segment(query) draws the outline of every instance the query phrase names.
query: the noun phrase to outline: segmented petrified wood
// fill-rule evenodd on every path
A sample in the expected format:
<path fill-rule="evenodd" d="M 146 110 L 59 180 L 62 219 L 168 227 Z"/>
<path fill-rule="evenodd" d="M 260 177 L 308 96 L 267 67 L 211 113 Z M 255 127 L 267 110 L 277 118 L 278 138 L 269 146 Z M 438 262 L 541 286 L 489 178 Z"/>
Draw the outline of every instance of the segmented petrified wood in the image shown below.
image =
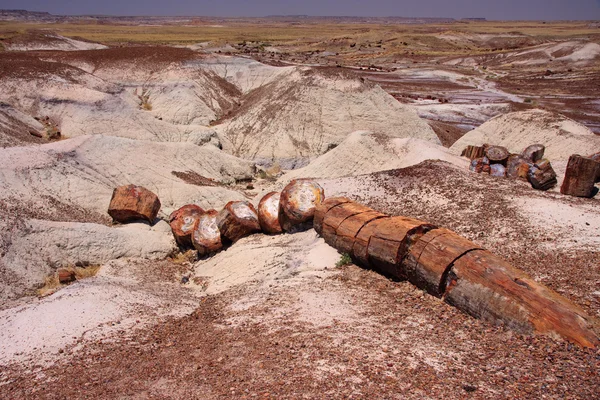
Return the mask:
<path fill-rule="evenodd" d="M 521 154 L 523 158 L 533 163 L 534 163 L 542 159 L 544 155 L 545 151 L 545 146 L 541 144 L 534 144 L 529 146 L 525 149 L 523 151 Z"/>
<path fill-rule="evenodd" d="M 273 234 L 281 233 L 283 231 L 279 221 L 280 193 L 278 192 L 270 192 L 264 196 L 259 203 L 257 211 L 260 225 L 263 232 Z"/>
<path fill-rule="evenodd" d="M 481 249 L 480 246 L 470 241 L 447 229 L 435 229 L 426 233 L 415 242 L 406 257 L 404 264 L 405 273 L 409 281 L 418 287 L 437 297 L 441 297 L 444 293 L 445 287 L 444 281 L 449 270 L 455 261 L 468 252 L 477 249 Z"/>
<path fill-rule="evenodd" d="M 600 162 L 596 161 L 591 158 L 583 157 L 579 155 L 572 155 L 569 159 L 564 179 L 560 190 L 562 194 L 580 197 L 585 197 L 589 198 L 593 197 L 596 193 L 595 183 L 600 172 Z"/>
<path fill-rule="evenodd" d="M 460 155 L 466 157 L 472 160 L 478 158 L 482 158 L 485 154 L 485 147 L 483 146 L 477 146 L 469 145 L 465 147 L 465 148 Z"/>
<path fill-rule="evenodd" d="M 160 199 L 152 192 L 143 187 L 134 185 L 127 185 L 118 187 L 114 189 L 107 213 L 112 217 L 114 221 L 124 223 L 142 219 L 147 221 L 153 223 L 156 218 L 161 206 Z"/>
<path fill-rule="evenodd" d="M 219 214 L 215 209 L 207 211 L 200 216 L 197 221 L 191 237 L 192 243 L 200 256 L 203 256 L 215 253 L 222 249 L 223 246 L 221 238 L 221 234 L 217 223 L 217 219 Z"/>
<path fill-rule="evenodd" d="M 356 236 L 366 224 L 374 220 L 386 217 L 387 215 L 371 210 L 346 218 L 337 228 L 335 242 L 330 244 L 341 252 L 344 253 L 352 254 L 352 250 L 354 246 Z"/>
<path fill-rule="evenodd" d="M 344 197 L 335 197 L 326 199 L 321 203 L 316 206 L 314 216 L 313 223 L 313 227 L 317 233 L 322 234 L 322 225 L 324 218 L 326 214 L 331 208 L 336 207 L 342 204 L 351 202 L 353 201 L 349 199 Z"/>
<path fill-rule="evenodd" d="M 529 169 L 528 179 L 531 184 L 533 188 L 545 191 L 551 189 L 557 185 L 557 181 L 556 174 L 552 167 L 550 162 L 546 159 L 542 159 L 534 164 L 534 166 Z"/>
<path fill-rule="evenodd" d="M 507 163 L 506 172 L 507 177 L 515 179 L 520 179 L 526 181 L 528 180 L 528 175 L 530 167 L 534 165 L 529 161 L 520 155 L 514 154 L 508 157 Z"/>
<path fill-rule="evenodd" d="M 446 291 L 443 299 L 450 304 L 478 318 L 497 324 L 502 324 L 523 333 L 537 333 L 562 336 L 568 340 L 586 347 L 595 347 L 600 344 L 594 321 L 583 310 L 555 292 L 536 282 L 526 274 L 490 252 L 482 250 L 476 250 L 467 253 L 455 261 L 446 279 Z"/>
<path fill-rule="evenodd" d="M 502 146 L 490 146 L 485 150 L 485 155 L 489 160 L 490 164 L 505 164 L 510 154 L 506 148 Z"/>
<path fill-rule="evenodd" d="M 193 204 L 188 204 L 172 212 L 169 217 L 169 223 L 173 234 L 178 244 L 182 246 L 192 246 L 192 239 L 191 237 L 199 217 L 204 213 L 203 209 L 197 205 Z"/>
<path fill-rule="evenodd" d="M 306 229 L 312 226 L 316 205 L 322 203 L 325 197 L 323 188 L 317 182 L 307 179 L 298 179 L 290 182 L 281 193 L 280 201 L 279 218 L 280 224 L 284 231 L 288 232 Z"/>
<path fill-rule="evenodd" d="M 384 223 L 392 217 L 386 216 L 388 217 L 375 219 L 365 224 L 362 228 L 357 234 L 355 238 L 353 246 L 351 256 L 356 260 L 364 266 L 371 267 L 368 250 L 369 242 L 372 236 L 376 231 L 378 226 Z"/>
<path fill-rule="evenodd" d="M 257 213 L 253 205 L 246 201 L 232 201 L 227 204 L 219 214 L 217 218 L 217 224 L 222 236 L 231 242 L 234 243 L 241 238 L 250 234 L 261 231 Z"/>
<path fill-rule="evenodd" d="M 407 278 L 401 262 L 407 253 L 410 246 L 424 234 L 430 230 L 435 228 L 435 226 L 415 219 L 399 216 L 380 220 L 382 222 L 377 224 L 370 238 L 367 248 L 367 256 L 370 265 L 395 277 L 402 278 Z"/>
<path fill-rule="evenodd" d="M 337 239 L 337 230 L 342 223 L 348 218 L 358 214 L 364 213 L 373 210 L 361 204 L 353 202 L 350 202 L 344 203 L 330 209 L 326 214 L 322 223 L 322 235 L 327 243 L 331 243 L 333 247 Z"/>

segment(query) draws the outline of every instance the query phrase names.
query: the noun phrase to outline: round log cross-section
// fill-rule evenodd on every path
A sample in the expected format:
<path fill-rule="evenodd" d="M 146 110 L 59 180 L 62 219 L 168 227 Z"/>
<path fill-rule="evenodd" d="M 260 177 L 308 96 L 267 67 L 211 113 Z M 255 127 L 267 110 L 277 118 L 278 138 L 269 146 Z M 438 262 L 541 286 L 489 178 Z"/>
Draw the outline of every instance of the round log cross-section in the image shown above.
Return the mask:
<path fill-rule="evenodd" d="M 231 242 L 234 243 L 241 238 L 250 234 L 261 231 L 257 213 L 253 205 L 246 201 L 230 201 L 221 211 L 217 218 L 217 224 L 222 236 Z"/>
<path fill-rule="evenodd" d="M 200 216 L 197 221 L 192 236 L 192 242 L 194 247 L 198 252 L 200 256 L 203 256 L 215 253 L 223 247 L 221 239 L 221 234 L 217 224 L 218 211 L 214 210 L 209 210 Z"/>
<path fill-rule="evenodd" d="M 258 208 L 258 214 L 259 222 L 263 232 L 271 234 L 277 234 L 282 232 L 281 223 L 280 225 L 279 218 L 280 193 L 276 192 L 270 192 L 263 197 L 259 203 Z"/>
<path fill-rule="evenodd" d="M 292 180 L 284 189 L 281 193 L 279 215 L 279 220 L 283 230 L 287 232 L 301 230 L 311 227 L 317 204 L 322 203 L 325 197 L 323 188 L 315 181 L 306 179 Z"/>
<path fill-rule="evenodd" d="M 500 146 L 489 146 L 486 150 L 486 156 L 489 160 L 491 164 L 505 164 L 510 154 L 508 150 L 504 147 Z"/>

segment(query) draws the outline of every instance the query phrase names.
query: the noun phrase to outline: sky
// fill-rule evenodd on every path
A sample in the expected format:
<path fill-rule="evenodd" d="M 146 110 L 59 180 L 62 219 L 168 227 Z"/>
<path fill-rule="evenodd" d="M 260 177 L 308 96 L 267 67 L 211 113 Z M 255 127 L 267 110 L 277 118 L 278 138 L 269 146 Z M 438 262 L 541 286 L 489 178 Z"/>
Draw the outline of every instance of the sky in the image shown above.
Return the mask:
<path fill-rule="evenodd" d="M 0 0 L 0 9 L 25 9 L 31 11 L 46 11 L 56 15 L 110 15 L 217 16 L 246 17 L 273 15 L 349 16 L 393 16 L 416 17 L 446 17 L 457 18 L 480 17 L 490 19 L 517 20 L 521 19 L 548 20 L 580 19 L 585 20 L 600 20 L 600 0 L 364 0 L 258 0 L 254 1 L 234 0 L 203 1 L 199 0 Z"/>

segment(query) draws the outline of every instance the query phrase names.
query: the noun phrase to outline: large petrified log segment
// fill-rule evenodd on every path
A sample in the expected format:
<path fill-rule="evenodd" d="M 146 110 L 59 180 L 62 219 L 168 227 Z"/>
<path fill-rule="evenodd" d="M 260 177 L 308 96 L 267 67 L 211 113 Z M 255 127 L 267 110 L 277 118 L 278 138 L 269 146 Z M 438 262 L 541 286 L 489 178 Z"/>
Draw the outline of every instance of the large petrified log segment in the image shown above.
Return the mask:
<path fill-rule="evenodd" d="M 538 283 L 522 271 L 515 268 L 497 256 L 485 250 L 474 250 L 456 260 L 446 279 L 446 292 L 443 299 L 450 304 L 478 318 L 497 324 L 501 324 L 524 333 L 537 333 L 549 335 L 559 335 L 570 341 L 586 347 L 594 347 L 600 344 L 598 333 L 594 331 L 596 322 L 581 309 L 558 294 Z"/>
<path fill-rule="evenodd" d="M 546 158 L 535 163 L 534 166 L 529 169 L 528 179 L 531 184 L 533 188 L 545 191 L 550 189 L 557 185 L 557 181 L 556 174 L 552 167 L 550 163 Z"/>
<path fill-rule="evenodd" d="M 523 158 L 533 163 L 534 163 L 542 159 L 544 155 L 545 151 L 545 146 L 541 144 L 534 144 L 529 146 L 525 149 L 523 151 L 521 154 Z"/>
<path fill-rule="evenodd" d="M 353 201 L 349 199 L 344 197 L 335 197 L 326 199 L 321 203 L 316 206 L 314 216 L 313 223 L 313 227 L 318 234 L 322 235 L 322 225 L 324 218 L 326 214 L 329 210 L 342 204 L 351 202 Z"/>
<path fill-rule="evenodd" d="M 312 226 L 313 219 L 316 207 L 318 204 L 322 203 L 325 197 L 323 188 L 317 182 L 307 179 L 300 179 L 296 180 L 292 180 L 284 189 L 281 193 L 280 202 L 279 219 L 283 230 L 287 232 L 301 230 Z"/>
<path fill-rule="evenodd" d="M 231 242 L 234 243 L 241 238 L 255 232 L 260 232 L 260 226 L 257 213 L 253 205 L 246 201 L 230 201 L 221 211 L 217 218 L 217 224 L 222 236 Z"/>
<path fill-rule="evenodd" d="M 107 213 L 116 221 L 122 223 L 143 219 L 153 223 L 156 218 L 161 206 L 160 200 L 155 194 L 143 187 L 134 185 L 127 185 L 118 187 L 114 189 Z"/>
<path fill-rule="evenodd" d="M 370 265 L 395 277 L 400 278 L 406 278 L 406 274 L 402 265 L 402 261 L 408 251 L 411 244 L 428 231 L 435 228 L 435 226 L 415 219 L 399 216 L 386 219 L 382 219 L 373 232 L 368 243 L 367 251 L 367 255 Z"/>
<path fill-rule="evenodd" d="M 503 164 L 505 165 L 508 158 L 510 154 L 508 150 L 504 147 L 500 146 L 489 146 L 484 153 L 489 160 L 490 164 Z"/>
<path fill-rule="evenodd" d="M 373 211 L 371 208 L 355 202 L 349 202 L 330 209 L 325 215 L 322 225 L 322 235 L 326 242 L 334 247 L 337 240 L 337 229 L 346 219 L 355 215 L 371 211 Z"/>
<path fill-rule="evenodd" d="M 387 215 L 371 210 L 371 211 L 364 212 L 350 217 L 344 220 L 337 229 L 337 235 L 335 243 L 330 244 L 341 252 L 351 254 L 354 245 L 355 239 L 357 235 L 365 225 L 374 220 L 387 217 Z"/>
<path fill-rule="evenodd" d="M 445 278 L 454 261 L 470 251 L 477 249 L 481 249 L 481 247 L 449 230 L 445 229 L 434 229 L 424 234 L 409 250 L 404 263 L 405 272 L 409 281 L 418 287 L 437 297 L 441 297 L 444 293 L 445 287 Z"/>
<path fill-rule="evenodd" d="M 469 145 L 465 147 L 465 148 L 460 155 L 466 157 L 472 160 L 484 157 L 486 147 L 484 146 L 477 146 Z"/>
<path fill-rule="evenodd" d="M 570 156 L 566 170 L 565 177 L 560 190 L 562 194 L 580 197 L 585 197 L 589 198 L 593 197 L 596 193 L 595 183 L 600 172 L 600 162 L 594 160 L 590 158 L 583 157 L 579 155 Z"/>
<path fill-rule="evenodd" d="M 353 246 L 351 256 L 362 265 L 366 267 L 371 267 L 371 266 L 368 254 L 369 241 L 377 229 L 379 225 L 383 224 L 392 217 L 386 217 L 384 218 L 374 219 L 364 225 L 360 230 L 356 236 Z"/>
<path fill-rule="evenodd" d="M 192 246 L 192 239 L 191 237 L 199 217 L 204 213 L 203 209 L 197 205 L 193 204 L 188 204 L 172 212 L 169 218 L 170 227 L 177 243 L 182 246 Z"/>
<path fill-rule="evenodd" d="M 279 220 L 279 215 L 280 193 L 276 192 L 270 192 L 263 197 L 259 203 L 258 208 L 258 213 L 259 223 L 264 233 L 277 234 L 283 232 Z"/>
<path fill-rule="evenodd" d="M 223 246 L 221 239 L 221 234 L 217 222 L 217 218 L 219 213 L 215 210 L 210 210 L 199 216 L 192 234 L 192 243 L 200 256 L 203 256 L 218 252 Z"/>

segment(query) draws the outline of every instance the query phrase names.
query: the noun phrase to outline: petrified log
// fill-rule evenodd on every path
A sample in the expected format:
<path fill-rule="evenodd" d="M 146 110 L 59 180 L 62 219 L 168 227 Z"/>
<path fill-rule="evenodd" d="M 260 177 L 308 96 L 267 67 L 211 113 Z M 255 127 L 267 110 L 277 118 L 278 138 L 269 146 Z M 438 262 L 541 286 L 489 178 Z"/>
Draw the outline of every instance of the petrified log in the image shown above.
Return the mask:
<path fill-rule="evenodd" d="M 348 202 L 332 208 L 326 213 L 322 225 L 322 232 L 321 234 L 327 243 L 329 243 L 334 247 L 337 239 L 337 230 L 342 223 L 348 218 L 363 213 L 368 212 L 373 210 L 361 204 L 353 202 Z"/>
<path fill-rule="evenodd" d="M 528 176 L 529 170 L 532 164 L 522 156 L 514 154 L 508 157 L 507 164 L 506 173 L 507 177 L 515 179 L 520 179 L 526 181 L 528 180 Z"/>
<path fill-rule="evenodd" d="M 570 156 L 567 167 L 564 180 L 560 190 L 562 194 L 580 197 L 585 197 L 589 198 L 593 197 L 596 193 L 595 183 L 600 172 L 600 162 L 596 161 L 591 158 L 587 158 L 576 154 L 571 156 Z"/>
<path fill-rule="evenodd" d="M 246 201 L 230 201 L 217 216 L 217 224 L 222 236 L 231 242 L 234 243 L 241 238 L 250 234 L 261 231 L 257 213 L 253 205 Z"/>
<path fill-rule="evenodd" d="M 58 269 L 57 273 L 58 281 L 62 284 L 64 284 L 72 282 L 76 280 L 76 276 L 74 271 L 68 269 L 60 268 L 62 269 Z"/>
<path fill-rule="evenodd" d="M 127 185 L 118 187 L 114 189 L 108 210 L 108 214 L 116 221 L 122 223 L 143 219 L 153 224 L 160 209 L 161 205 L 160 201 L 155 194 L 143 187 L 134 185 Z"/>
<path fill-rule="evenodd" d="M 570 341 L 586 347 L 594 347 L 599 345 L 598 333 L 594 332 L 594 322 L 583 310 L 555 292 L 536 282 L 526 274 L 490 252 L 483 250 L 475 250 L 467 253 L 454 262 L 445 282 L 446 292 L 443 297 L 446 302 L 476 317 L 495 324 L 500 324 L 523 333 L 539 333 L 549 335 L 559 335 Z"/>
<path fill-rule="evenodd" d="M 502 146 L 489 146 L 484 153 L 489 160 L 490 164 L 505 164 L 510 154 L 506 148 Z"/>
<path fill-rule="evenodd" d="M 337 229 L 336 234 L 336 240 L 331 245 L 339 250 L 340 252 L 345 253 L 352 254 L 352 250 L 354 246 L 355 239 L 357 235 L 365 225 L 374 220 L 387 217 L 386 215 L 372 210 L 349 217 L 342 222 Z"/>
<path fill-rule="evenodd" d="M 258 216 L 260 225 L 263 232 L 271 234 L 277 234 L 283 232 L 279 220 L 280 193 L 276 192 L 270 192 L 261 199 L 258 206 Z"/>
<path fill-rule="evenodd" d="M 280 201 L 279 218 L 280 224 L 284 231 L 288 232 L 302 230 L 312 226 L 316 205 L 321 204 L 325 197 L 323 188 L 317 182 L 307 179 L 298 179 L 290 182 L 281 193 Z"/>
<path fill-rule="evenodd" d="M 550 163 L 547 159 L 543 159 L 534 164 L 534 166 L 529 169 L 528 179 L 531 184 L 533 188 L 545 191 L 550 189 L 557 185 L 556 174 L 552 167 Z"/>
<path fill-rule="evenodd" d="M 392 217 L 386 216 L 388 217 L 375 219 L 368 222 L 362 227 L 355 237 L 351 255 L 356 260 L 364 266 L 371 267 L 368 251 L 369 242 L 372 236 L 377 229 L 378 226 L 384 223 Z"/>
<path fill-rule="evenodd" d="M 544 155 L 545 151 L 545 146 L 541 144 L 536 144 L 528 146 L 526 149 L 525 148 L 521 154 L 525 159 L 533 163 L 534 163 L 542 159 Z"/>
<path fill-rule="evenodd" d="M 447 229 L 434 229 L 424 234 L 411 248 L 405 259 L 404 266 L 405 272 L 409 281 L 416 286 L 437 297 L 441 297 L 444 293 L 445 289 L 445 278 L 454 261 L 470 251 L 481 248 L 480 246 L 466 239 Z"/>
<path fill-rule="evenodd" d="M 465 148 L 460 155 L 466 157 L 472 160 L 479 158 L 481 158 L 485 156 L 485 147 L 483 146 L 477 146 L 469 145 L 465 147 Z"/>
<path fill-rule="evenodd" d="M 203 209 L 197 205 L 193 204 L 188 204 L 172 212 L 169 218 L 169 222 L 170 226 L 177 243 L 182 246 L 192 246 L 192 232 L 193 232 L 199 217 L 204 213 Z"/>
<path fill-rule="evenodd" d="M 496 177 L 505 177 L 506 175 L 506 168 L 501 164 L 492 164 L 490 167 L 490 175 Z"/>
<path fill-rule="evenodd" d="M 342 204 L 352 202 L 350 199 L 343 197 L 336 197 L 332 198 L 326 199 L 321 203 L 316 206 L 314 216 L 313 223 L 313 227 L 318 234 L 322 235 L 322 225 L 324 218 L 326 214 L 329 210 Z"/>
<path fill-rule="evenodd" d="M 435 226 L 415 219 L 399 216 L 383 219 L 381 219 L 379 224 L 376 225 L 368 243 L 367 250 L 367 255 L 370 265 L 397 278 L 405 278 L 407 277 L 402 265 L 402 262 L 412 244 L 428 231 L 435 228 Z"/>
<path fill-rule="evenodd" d="M 222 249 L 221 234 L 217 223 L 217 219 L 219 214 L 216 210 L 208 210 L 198 218 L 192 234 L 192 243 L 200 256 L 203 256 L 217 252 Z"/>

